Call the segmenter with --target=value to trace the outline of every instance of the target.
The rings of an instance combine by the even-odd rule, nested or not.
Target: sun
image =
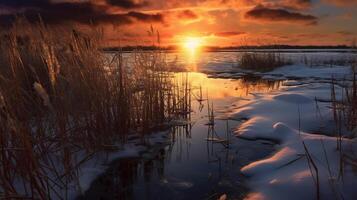
[[[183,43],[183,47],[187,50],[195,52],[196,51],[201,47],[203,43],[202,38],[194,37],[188,37],[184,39]]]

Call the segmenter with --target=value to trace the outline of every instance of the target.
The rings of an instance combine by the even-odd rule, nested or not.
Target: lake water
[[[168,62],[177,65],[181,66],[189,71],[200,72],[206,73],[207,72],[219,72],[230,71],[236,69],[238,64],[237,63],[240,57],[243,52],[236,51],[220,52],[201,52],[176,52],[166,53],[167,59]],[[325,64],[332,61],[345,61],[350,59],[356,56],[356,52],[349,52],[344,51],[340,52],[336,51],[316,50],[312,50],[307,52],[303,52],[300,50],[293,50],[285,52],[284,51],[280,53],[283,57],[295,63],[303,63],[308,62],[308,64]],[[125,57],[129,57],[133,54],[129,53],[124,53]]]
[[[81,199],[136,199],[140,200],[151,199],[217,199],[221,194],[226,194],[233,199],[241,199],[246,193],[245,177],[241,175],[240,168],[249,163],[269,155],[272,150],[272,144],[260,141],[249,141],[237,138],[231,132],[242,121],[224,119],[224,111],[232,104],[252,98],[251,92],[268,92],[279,88],[280,82],[244,79],[235,80],[223,79],[211,79],[201,73],[179,74],[188,76],[193,88],[193,96],[198,96],[201,91],[197,88],[202,87],[203,96],[208,96],[209,102],[213,104],[216,118],[214,127],[207,126],[207,101],[200,102],[193,98],[192,102],[191,125],[174,127],[170,132],[165,144],[152,147],[150,151],[142,152],[140,157],[120,159],[113,162],[107,171],[93,182],[90,188]],[[229,140],[229,145],[220,142],[208,141],[209,137]]]
[[[209,101],[199,101],[193,97],[190,124],[172,128],[166,136],[166,142],[153,146],[147,151],[141,152],[140,156],[118,159],[111,163],[105,173],[96,178],[84,195],[77,199],[131,199],[144,200],[171,199],[175,200],[186,199],[217,199],[225,193],[231,199],[242,199],[248,192],[246,178],[239,172],[242,167],[252,162],[263,158],[271,154],[273,150],[273,144],[265,141],[251,141],[238,138],[232,134],[232,130],[247,119],[236,119],[232,120],[226,118],[227,111],[231,106],[238,107],[240,103],[256,98],[251,94],[258,92],[262,94],[278,90],[283,81],[263,80],[257,77],[245,76],[233,79],[208,78],[205,73],[230,71],[235,68],[240,54],[236,52],[208,52],[195,54],[175,53],[167,54],[168,61],[185,67],[190,72],[177,74],[177,76],[187,76],[192,88],[192,97],[199,96],[201,91],[204,98],[208,97]],[[307,59],[316,61],[343,60],[353,55],[349,53],[329,52],[320,53],[314,52],[307,53],[293,52],[287,52],[283,55],[296,63],[303,62]],[[213,127],[208,125],[208,104],[214,106],[215,123]],[[224,142],[211,141],[206,138],[213,138]],[[130,57],[130,53],[124,56]]]

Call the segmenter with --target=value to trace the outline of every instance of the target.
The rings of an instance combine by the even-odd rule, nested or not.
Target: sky
[[[350,45],[357,36],[357,0],[0,0],[0,25],[6,28],[14,21],[14,15],[22,15],[27,17],[31,23],[37,21],[39,14],[45,23],[52,26],[64,26],[69,24],[81,28],[97,27],[102,29],[107,46],[146,45],[152,44],[154,39],[148,33],[152,27],[160,34],[160,44],[164,46],[179,45],[189,38],[198,38],[203,45],[224,47],[228,46],[284,44],[293,45],[337,45],[341,44]]]

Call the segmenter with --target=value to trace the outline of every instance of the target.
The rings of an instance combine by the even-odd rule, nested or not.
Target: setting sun
[[[201,47],[203,42],[201,38],[195,37],[189,37],[185,39],[183,43],[184,48],[191,51],[195,51]]]

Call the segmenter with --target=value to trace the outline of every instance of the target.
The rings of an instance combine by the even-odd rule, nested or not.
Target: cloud
[[[43,7],[47,6],[51,4],[50,0],[0,0],[0,6],[9,7],[19,8],[30,7]]]
[[[244,5],[249,6],[260,5],[271,8],[281,8],[293,10],[305,10],[310,9],[313,5],[313,0],[239,0],[240,4],[244,6]]]
[[[238,32],[232,31],[228,31],[226,32],[220,32],[214,33],[215,36],[222,37],[231,37],[245,34],[247,33],[243,32]]]
[[[149,5],[149,2],[147,1],[143,1],[139,2],[132,0],[106,0],[107,3],[111,5],[127,9],[139,8],[144,7]]]
[[[14,14],[26,17],[30,22],[34,22],[38,21],[40,15],[45,23],[54,24],[58,24],[70,22],[74,22],[84,24],[103,24],[124,25],[131,24],[137,21],[139,22],[154,23],[164,23],[164,17],[161,13],[151,14],[131,11],[127,13],[112,13],[108,12],[109,8],[108,5],[100,5],[94,4],[90,1],[75,1],[54,3],[48,0],[0,0],[0,8],[4,7],[17,10],[22,7],[21,12],[17,12],[12,14],[0,15],[0,23],[3,25],[10,25],[15,19]]]
[[[272,22],[295,22],[308,25],[316,25],[317,23],[318,18],[312,15],[310,15],[302,14],[298,12],[294,12],[283,9],[268,8],[266,7],[260,6],[256,6],[256,7],[246,13],[245,16],[246,19],[258,20]]]
[[[190,10],[185,10],[180,12],[179,12],[177,16],[178,16],[178,18],[182,19],[193,20],[198,18],[198,15],[194,12]]]
[[[126,17],[130,17],[143,22],[164,22],[164,17],[163,15],[158,13],[159,14],[148,14],[140,12],[135,12],[133,11],[126,14],[120,16]]]

